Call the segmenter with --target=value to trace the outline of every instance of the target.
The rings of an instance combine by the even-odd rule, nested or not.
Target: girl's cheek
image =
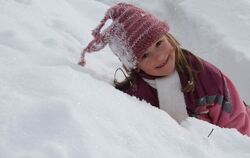
[[[168,50],[169,54],[170,53],[175,49],[170,45],[169,45],[164,49]]]
[[[162,44],[162,48],[165,49],[170,49],[171,46],[167,43],[166,42],[163,46]]]

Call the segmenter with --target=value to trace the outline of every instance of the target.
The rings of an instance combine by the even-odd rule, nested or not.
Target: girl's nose
[[[167,54],[162,51],[157,51],[159,52],[155,52],[153,56],[153,59],[158,62],[160,62],[164,60],[165,60],[165,54]]]

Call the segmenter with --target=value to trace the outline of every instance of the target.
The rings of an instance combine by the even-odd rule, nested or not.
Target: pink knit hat
[[[81,57],[79,64],[83,66],[86,63],[84,58],[86,52],[93,52],[98,51],[104,48],[108,43],[114,55],[117,55],[120,60],[127,70],[131,70],[135,68],[137,63],[140,58],[149,47],[154,43],[164,34],[170,30],[167,24],[159,20],[154,16],[148,12],[145,11],[130,4],[120,3],[107,10],[105,17],[101,21],[99,25],[91,32],[94,38],[82,52]],[[105,23],[108,19],[112,19],[111,25],[101,32],[101,30]]]

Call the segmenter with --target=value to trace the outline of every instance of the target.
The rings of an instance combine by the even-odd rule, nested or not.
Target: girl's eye
[[[157,47],[159,47],[161,45],[162,41],[161,39],[160,41],[159,41],[154,45]]]
[[[148,53],[145,53],[144,55],[143,53],[142,60],[147,58],[148,57]]]

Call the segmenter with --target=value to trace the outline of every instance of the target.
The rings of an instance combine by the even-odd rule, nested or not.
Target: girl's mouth
[[[161,68],[165,66],[168,62],[169,58],[169,55],[167,59],[165,62],[155,68]]]

